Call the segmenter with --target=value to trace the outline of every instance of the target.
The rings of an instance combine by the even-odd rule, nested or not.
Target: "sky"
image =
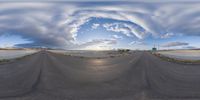
[[[178,0],[176,1],[162,2],[158,0],[153,0],[153,2],[143,0],[143,1],[134,0],[130,1],[123,0],[123,1],[116,0],[104,1],[99,0],[95,2],[84,0],[76,0],[75,2],[69,1],[62,1],[58,2],[52,1],[39,2],[41,1],[34,2],[28,1],[30,2],[17,2],[13,0],[13,2],[2,1],[0,4],[0,48],[6,48],[10,47],[21,48],[33,48],[44,47],[71,50],[99,50],[122,49],[122,48],[131,49],[147,50],[156,47],[160,49],[191,49],[200,48],[200,2],[195,1],[191,2]]]

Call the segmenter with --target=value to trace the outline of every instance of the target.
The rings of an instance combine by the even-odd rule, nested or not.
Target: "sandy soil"
[[[185,60],[200,60],[200,50],[174,50],[172,51],[160,51],[156,52],[159,53],[165,56],[178,59]]]

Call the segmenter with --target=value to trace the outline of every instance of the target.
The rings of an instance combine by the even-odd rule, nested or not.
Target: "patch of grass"
[[[2,59],[1,58],[0,63],[5,63],[11,61],[7,59]]]
[[[163,60],[171,62],[179,63],[184,64],[200,64],[200,60],[184,60],[172,58],[168,57],[158,53],[151,53],[154,55],[162,59]]]
[[[83,56],[78,56],[83,59],[84,58],[86,57]]]
[[[116,56],[111,55],[110,58],[114,58]]]
[[[103,57],[98,57],[95,59],[101,59],[105,57]]]
[[[73,56],[70,54],[66,54],[68,53],[64,54],[66,56]]]
[[[118,49],[118,51],[121,55],[122,54],[130,52],[130,49]]]

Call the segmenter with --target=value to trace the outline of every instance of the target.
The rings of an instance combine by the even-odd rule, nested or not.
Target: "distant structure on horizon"
[[[157,49],[155,45],[154,46],[152,49],[152,51],[157,51]],[[159,47],[159,46],[158,45],[158,47]]]
[[[154,47],[153,46],[152,51],[157,51],[157,49],[158,48]]]

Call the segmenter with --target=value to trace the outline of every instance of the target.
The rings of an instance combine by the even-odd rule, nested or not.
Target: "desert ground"
[[[160,51],[156,52],[159,53],[165,56],[178,59],[187,60],[200,60],[200,50],[169,50],[167,51]]]
[[[96,58],[97,56],[82,57],[78,56],[68,55],[61,53],[57,53],[50,51],[46,51],[41,51],[13,62],[11,62],[0,64],[0,100],[199,100],[200,98],[200,65],[194,65],[180,64],[166,61],[159,58],[146,51],[136,51],[129,54],[119,56],[111,57]]]

